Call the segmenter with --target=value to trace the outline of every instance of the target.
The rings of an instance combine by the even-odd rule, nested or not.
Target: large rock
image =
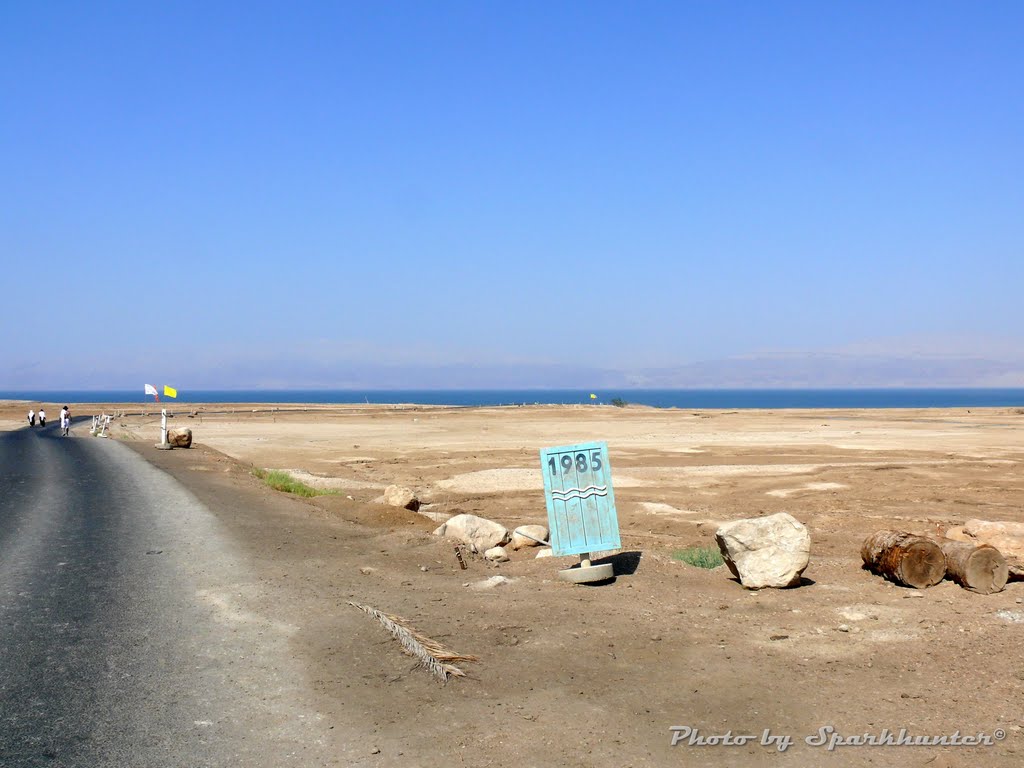
[[[739,579],[743,586],[752,589],[771,587],[781,588],[796,585],[809,562],[810,546],[810,536],[805,526],[787,513],[779,513],[767,517],[738,520],[722,525],[716,533],[716,539],[728,567]]]
[[[382,498],[383,503],[391,506],[403,508],[413,511],[418,510],[420,503],[414,492],[407,488],[396,485],[392,485],[385,488]]]
[[[949,529],[946,536],[951,539],[969,542],[977,545],[987,544],[996,548],[1005,558],[1009,571],[1009,578],[1015,580],[1024,579],[1024,523],[1006,522],[995,522],[971,519],[963,525]]]
[[[548,528],[542,525],[526,525],[518,527],[512,532],[511,545],[514,551],[524,547],[542,546],[548,539]]]
[[[174,447],[186,448],[190,448],[192,444],[192,432],[190,428],[172,428],[167,430],[167,437],[168,443]]]
[[[434,535],[455,539],[471,547],[472,551],[482,553],[491,548],[503,545],[509,541],[509,532],[505,527],[495,522],[471,514],[460,514],[451,518],[434,531]]]

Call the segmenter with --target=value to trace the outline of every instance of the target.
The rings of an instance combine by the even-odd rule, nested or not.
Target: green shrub
[[[624,407],[629,404],[624,399],[617,397],[610,400],[611,404],[616,407]]]
[[[724,564],[724,560],[718,548],[714,547],[691,547],[677,551],[673,553],[673,558],[684,562],[690,565],[706,569],[712,569]]]
[[[306,498],[323,495],[335,495],[338,491],[317,489],[307,485],[295,479],[286,472],[278,470],[268,470],[253,468],[252,475],[262,480],[270,487],[276,490],[289,493]]]

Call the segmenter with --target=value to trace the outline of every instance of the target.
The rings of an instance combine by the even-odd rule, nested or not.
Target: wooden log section
[[[1005,558],[999,550],[988,544],[978,545],[930,535],[929,538],[940,546],[946,559],[948,576],[963,587],[982,594],[990,594],[1000,592],[1006,585],[1009,575],[1009,566]]]
[[[945,556],[940,546],[927,538],[906,532],[890,530],[883,530],[870,535],[864,542],[861,554],[865,565],[872,571],[903,585],[921,589],[935,585],[945,577],[947,566]]]
[[[1024,580],[1024,523],[996,522],[971,519],[962,526],[955,526],[946,531],[945,538],[968,542],[976,546],[985,544],[995,547],[1005,558],[1009,571],[1009,581]]]

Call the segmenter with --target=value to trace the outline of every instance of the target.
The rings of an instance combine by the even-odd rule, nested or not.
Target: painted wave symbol
[[[551,490],[552,499],[558,501],[566,501],[576,499],[585,499],[594,496],[607,496],[608,485],[601,486],[591,485],[586,488],[573,488],[562,490]]]

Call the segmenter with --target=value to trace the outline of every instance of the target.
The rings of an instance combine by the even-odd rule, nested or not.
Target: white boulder
[[[175,447],[188,448],[192,446],[193,439],[192,430],[189,428],[173,428],[167,430],[167,442]]]
[[[511,544],[514,551],[524,547],[542,546],[548,539],[548,528],[542,525],[524,525],[516,528],[512,533]]]
[[[765,517],[736,520],[723,525],[716,531],[716,539],[727,566],[746,588],[757,589],[768,587],[782,588],[798,584],[802,573],[809,563],[810,547],[810,536],[805,526],[787,513],[779,513]]]
[[[383,503],[391,506],[403,508],[415,511],[419,508],[419,501],[412,490],[398,485],[392,485],[385,488],[382,498]]]
[[[441,536],[457,540],[471,547],[473,552],[484,552],[489,549],[503,545],[509,541],[509,532],[505,527],[495,522],[471,514],[460,514],[451,518],[434,531],[434,535]]]

